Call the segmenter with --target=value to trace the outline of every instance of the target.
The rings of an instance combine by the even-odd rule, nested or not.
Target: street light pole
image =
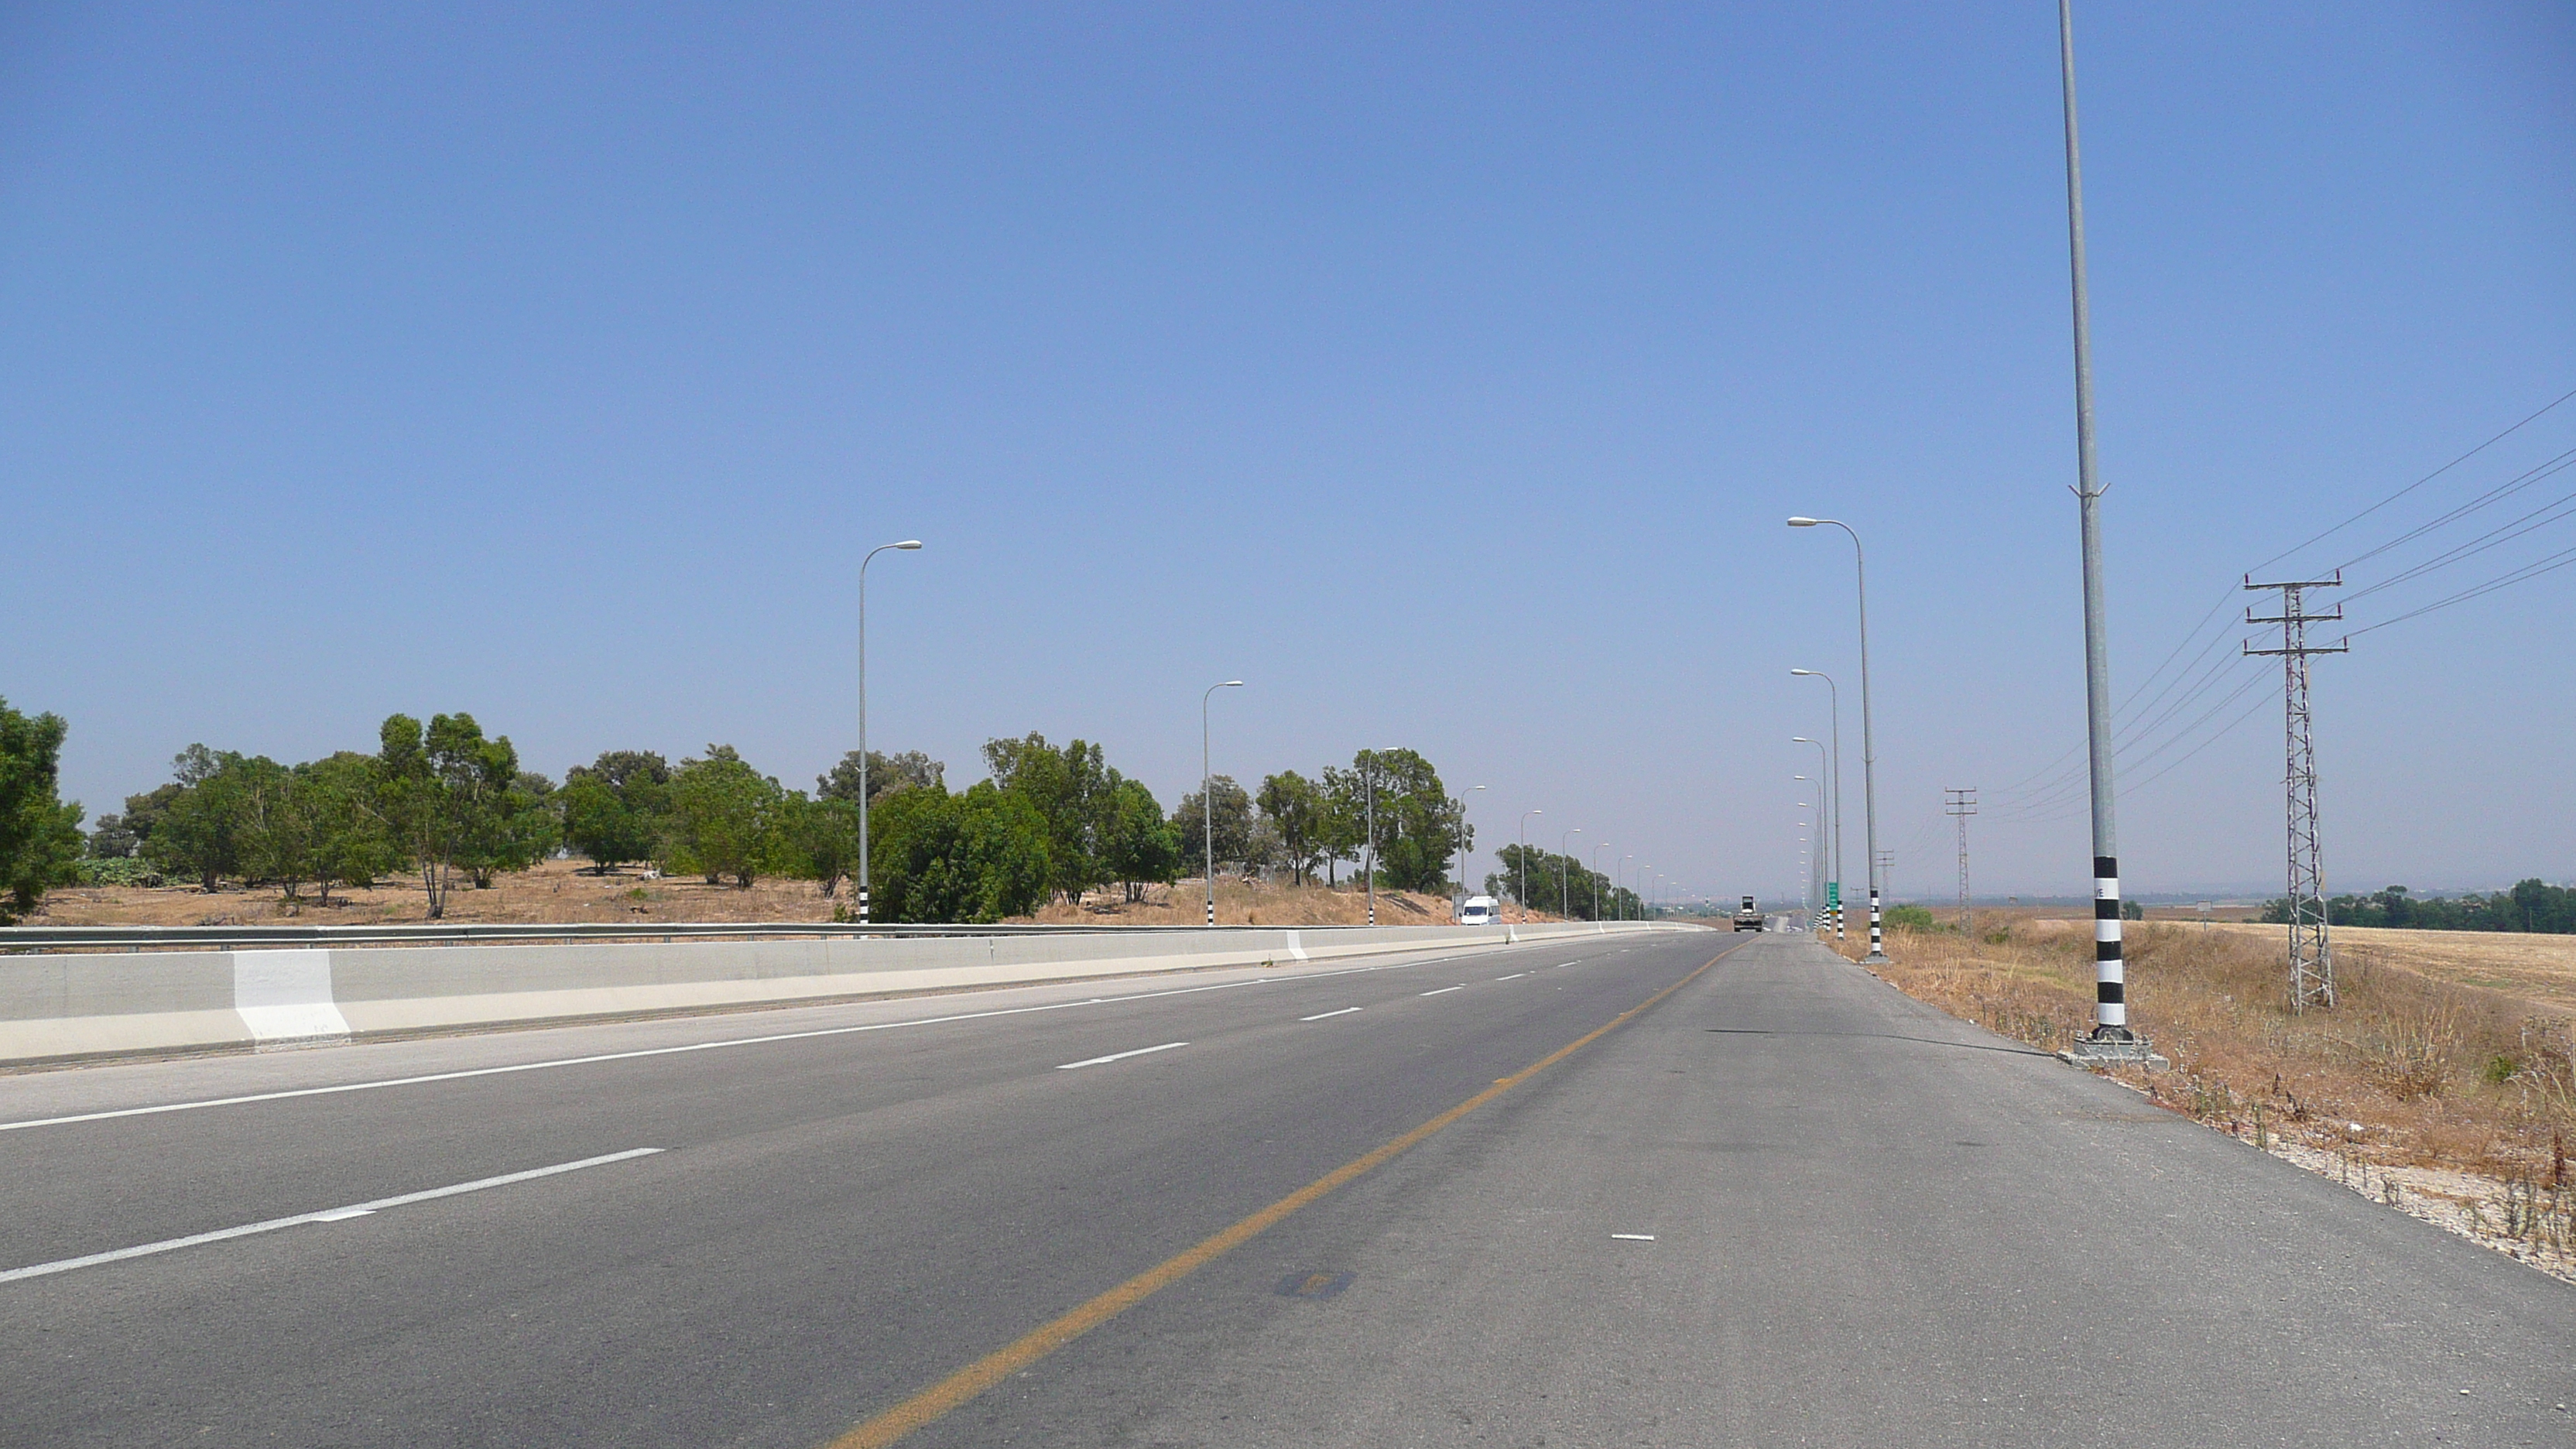
[[[1596,924],[1601,920],[1599,887],[1601,880],[1598,870],[1599,853],[1607,848],[1610,842],[1597,842],[1595,848],[1595,853],[1589,870],[1593,895],[1594,914],[1592,919]]]
[[[1808,837],[1801,837],[1802,864],[1806,866],[1806,873],[1801,885],[1802,897],[1811,896],[1816,903],[1821,904],[1823,896],[1821,869],[1824,822],[1823,807],[1805,802],[1797,802],[1801,810],[1815,809],[1818,813],[1818,822],[1811,823],[1801,820],[1800,827],[1816,832],[1812,848]],[[1793,775],[1793,781],[1816,783],[1804,775]],[[1807,903],[1802,898],[1802,907]],[[1820,800],[1824,798],[1820,789]]]
[[[1526,825],[1531,816],[1544,813],[1542,809],[1532,809],[1525,812],[1520,821],[1520,851],[1515,868],[1515,894],[1520,908],[1522,922],[1527,923],[1529,912],[1526,891],[1526,874],[1527,854]]]
[[[1830,881],[1834,884],[1833,893],[1839,898],[1843,876],[1842,802],[1841,783],[1842,759],[1839,748],[1839,688],[1831,676],[1822,672],[1792,668],[1792,676],[1822,678],[1829,686],[1831,705],[1833,839]],[[1844,938],[1844,914],[1838,899],[1833,909],[1835,937],[1838,941]]]
[[[1570,859],[1567,849],[1571,834],[1584,832],[1579,828],[1570,828],[1561,834],[1559,861],[1560,887],[1560,919],[1570,919]]]
[[[1618,888],[1619,880],[1625,876],[1627,863],[1634,860],[1633,852],[1622,856],[1618,866],[1614,873],[1614,892]],[[1622,919],[1630,919],[1622,904]]]
[[[1817,848],[1820,908],[1839,916],[1834,897],[1837,893],[1830,884],[1838,867],[1839,837],[1839,809],[1838,784],[1833,781],[1824,744],[1806,737],[1792,737],[1792,742],[1811,744],[1820,750],[1820,774],[1825,782],[1819,787],[1834,792],[1821,798]]]
[[[863,558],[858,577],[857,657],[858,665],[859,853],[857,886],[859,923],[865,925],[870,919],[870,882],[868,824],[869,791],[866,722],[866,602],[865,587],[867,567],[877,554],[888,550],[915,551],[923,547],[921,540],[907,540],[874,547]]]
[[[1213,899],[1214,864],[1213,857],[1213,807],[1209,736],[1209,705],[1214,691],[1224,688],[1242,687],[1245,681],[1229,680],[1207,687],[1202,696],[1202,739],[1203,747],[1202,802],[1206,887],[1206,926],[1213,927],[1215,923]]]
[[[1458,863],[1458,881],[1453,890],[1453,923],[1458,919],[1466,889],[1465,876],[1465,859],[1469,835],[1467,816],[1468,795],[1485,790],[1486,786],[1479,784],[1458,799],[1459,814],[1457,855]]]
[[[2138,1040],[2127,1026],[2119,874],[2116,843],[2113,736],[2099,514],[2102,486],[2096,468],[2089,334],[2089,308],[2070,0],[2060,0],[2061,75],[2067,187],[2079,477],[2077,487],[2082,563],[2092,849],[2096,902],[2097,1003],[2094,1042],[2129,1044]]]
[[[1874,752],[1866,612],[1865,561],[1862,545],[1855,530],[1841,520],[1794,517],[1788,520],[1789,526],[1802,528],[1829,525],[1842,528],[1854,544],[1859,627],[1864,763],[1865,847],[1869,851],[1871,868],[1868,879],[1871,941],[1870,953],[1863,959],[1865,964],[1885,964],[1881,910],[1881,878],[1876,866],[1874,791]]]

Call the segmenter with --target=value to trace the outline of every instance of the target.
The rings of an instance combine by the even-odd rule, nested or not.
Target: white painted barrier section
[[[329,949],[306,949],[239,950],[229,953],[233,964],[235,1011],[260,1050],[346,1043],[351,1029],[335,1001]]]

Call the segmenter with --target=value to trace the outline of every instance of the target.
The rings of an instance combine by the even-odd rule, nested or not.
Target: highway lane
[[[1693,938],[1546,945],[1371,973],[1142,997],[1195,979],[1123,982],[1140,1000],[190,1112],[0,1132],[0,1266],[651,1145],[663,1153],[471,1194],[0,1286],[0,1443],[820,1445],[1518,1073],[1682,981],[1661,1003],[1067,1343],[1030,1357],[907,1444],[2563,1444],[2576,1440],[2576,1292],[2142,1103],[2140,1098],[1915,1004],[1806,942],[1769,938]],[[788,1022],[855,1024],[1050,1003],[1040,991],[401,1046],[401,1064],[531,1062],[558,1045],[671,1045]],[[261,1062],[238,1059],[0,1081],[0,1119],[22,1120],[12,1088],[47,1106],[182,1100],[191,1081],[256,1082]],[[265,1059],[279,1081],[350,1080],[362,1050]]]
[[[11,1283],[0,1350],[27,1369],[0,1408],[0,1442],[420,1442],[523,1442],[539,1421],[550,1439],[602,1443],[814,1443],[1020,1327],[1031,1312],[1079,1299],[1435,1113],[1697,966],[1717,941],[1694,933],[1680,949],[1633,935],[1295,972],[1211,973],[800,1011],[32,1076],[0,1082],[0,1123],[509,1065],[802,1030],[838,1034],[0,1132],[0,1267],[22,1267],[652,1146],[663,1154],[474,1194]],[[1068,1071],[1068,1064],[1183,1039],[1189,1048]],[[963,1017],[878,1032],[844,1027]]]

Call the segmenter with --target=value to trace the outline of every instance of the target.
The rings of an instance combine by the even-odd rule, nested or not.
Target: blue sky
[[[1409,744],[1468,787],[1486,847],[1535,806],[1534,838],[1635,855],[1694,891],[1774,894],[1794,881],[1798,785],[1825,701],[1793,664],[1843,677],[1849,877],[1860,878],[1859,726],[1848,547],[1787,514],[1844,517],[1869,540],[1880,823],[1899,895],[1951,888],[1943,786],[1981,785],[1980,890],[2081,891],[2086,823],[2052,802],[2048,765],[2082,740],[2082,691],[2054,8],[2030,1],[1929,7],[1291,9],[1163,7],[472,8],[17,6],[0,12],[0,469],[9,501],[0,694],[71,720],[65,786],[95,813],[156,782],[189,741],[295,759],[369,743],[384,713],[468,709],[551,774],[613,746],[690,753],[713,740],[802,785],[853,738],[852,568],[870,543],[924,537],[870,572],[872,742],[933,752],[963,784],[989,735],[1087,736],[1170,803],[1196,783],[1199,690],[1218,679],[1216,768],[1243,777]],[[2077,14],[2116,693],[2147,679],[2246,569],[2439,467],[2576,386],[2576,17],[2557,4],[2086,4]],[[2570,876],[2573,568],[2369,634],[2317,669],[2330,881],[2427,887]],[[2148,691],[2121,834],[2133,890],[2264,889],[2281,859],[2278,689],[2256,685],[2194,734],[2178,729],[2243,682],[2223,666],[2180,715]],[[2280,567],[2341,563],[2576,446],[2575,401]],[[2576,544],[2576,523],[2544,515],[2533,532],[2351,606],[2368,623]],[[2355,567],[2351,592],[2566,494],[2568,473]]]

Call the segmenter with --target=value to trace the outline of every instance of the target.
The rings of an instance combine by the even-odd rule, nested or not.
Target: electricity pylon
[[[2287,863],[2290,987],[2293,1009],[2335,1006],[2336,996],[2322,866],[2316,776],[2309,691],[2309,656],[2348,651],[2348,641],[2327,647],[2307,643],[2306,625],[2342,619],[2340,604],[2330,613],[2308,613],[2304,607],[2304,590],[2341,586],[2340,571],[2331,579],[2258,583],[2245,576],[2245,589],[2282,592],[2281,612],[2267,617],[2246,612],[2248,624],[2278,623],[2283,627],[2281,647],[2257,649],[2249,639],[2242,646],[2244,655],[2283,657],[2287,755]]]

